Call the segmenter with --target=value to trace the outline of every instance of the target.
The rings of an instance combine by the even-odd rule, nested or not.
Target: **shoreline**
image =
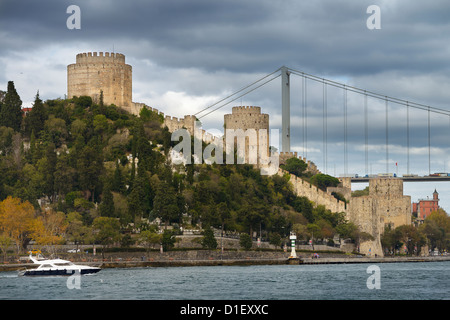
[[[195,260],[169,260],[147,261],[107,261],[87,262],[75,261],[73,263],[93,266],[97,266],[103,269],[116,268],[134,268],[157,267],[184,267],[207,266],[241,266],[264,265],[308,265],[331,264],[345,264],[370,263],[374,264],[383,263],[398,263],[433,262],[450,261],[450,256],[440,256],[436,257],[384,257],[370,258],[364,257],[314,258],[299,258],[295,259],[283,258],[279,258],[275,259],[271,258],[266,259],[262,258],[254,259],[223,259]],[[6,264],[0,265],[0,271],[14,271],[36,267],[33,263],[22,263],[20,264]]]

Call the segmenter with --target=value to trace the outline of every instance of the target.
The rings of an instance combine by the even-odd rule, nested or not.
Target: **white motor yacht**
[[[37,276],[60,275],[69,276],[77,273],[81,275],[86,274],[98,273],[101,269],[97,267],[93,267],[89,266],[73,264],[71,261],[59,259],[36,259],[30,254],[29,258],[32,260],[34,264],[39,264],[39,268],[23,270],[19,272],[19,275],[26,276]]]

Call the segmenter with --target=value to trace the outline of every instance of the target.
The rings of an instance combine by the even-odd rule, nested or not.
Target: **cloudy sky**
[[[63,98],[67,91],[66,66],[75,62],[76,54],[82,52],[119,52],[126,55],[126,62],[133,66],[133,101],[145,103],[170,115],[180,117],[198,112],[283,66],[381,94],[450,111],[450,3],[445,0],[433,0],[428,2],[399,0],[328,0],[312,1],[224,0],[86,1],[72,0],[68,1],[0,0],[0,89],[6,90],[7,80],[13,80],[25,106],[31,106],[37,91],[43,99]],[[364,96],[347,92],[347,135],[345,135],[343,90],[327,86],[326,140],[324,139],[323,88],[321,83],[307,80],[306,105],[303,101],[302,78],[292,73],[291,78],[291,148],[316,163],[321,171],[334,175],[345,173],[374,174],[388,171],[400,175],[408,172],[422,175],[435,172],[450,172],[450,116],[431,112],[429,127],[427,111],[409,108],[409,127],[406,106],[388,103],[388,148],[386,148],[386,109],[384,101],[368,97],[367,128],[365,124]],[[223,115],[236,105],[256,105],[270,115],[270,128],[281,129],[281,79],[278,78],[201,119],[205,129],[223,129]],[[441,204],[450,212],[450,182],[437,184],[405,184],[405,193],[410,194],[413,201],[431,196],[435,188],[440,192]],[[66,23],[71,14],[66,12],[69,5],[77,5],[81,12],[80,29],[68,29]],[[366,11],[371,4],[380,7],[380,29],[369,29],[366,22],[373,14]],[[343,153],[345,139],[347,143],[347,156]]]

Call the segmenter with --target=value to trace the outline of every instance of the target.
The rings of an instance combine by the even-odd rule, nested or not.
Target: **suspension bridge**
[[[389,173],[392,166],[391,154],[401,149],[406,159],[406,172],[401,176],[403,180],[412,182],[431,181],[450,181],[450,175],[445,168],[450,152],[450,110],[435,107],[375,92],[310,74],[299,70],[283,66],[234,92],[213,104],[205,107],[194,115],[199,119],[203,118],[255,91],[259,90],[276,79],[281,78],[281,152],[291,152],[291,139],[302,146],[304,158],[308,158],[309,143],[312,136],[316,147],[319,136],[317,121],[312,129],[310,113],[321,118],[321,151],[323,171],[327,172],[330,157],[336,162],[336,154],[329,154],[330,144],[334,147],[340,145],[344,172],[341,176],[351,177],[353,182],[367,182],[371,177],[380,176],[371,174],[371,165],[370,150],[375,147],[368,141],[377,134],[377,153],[384,149],[385,172],[381,176],[400,177],[398,173]],[[364,136],[364,159],[365,173],[361,175],[349,174],[349,146]],[[291,91],[294,87],[296,94],[300,93],[299,101],[293,104],[293,108],[297,113],[301,113],[301,126],[299,134],[291,134]],[[411,172],[411,157],[412,150],[417,154],[417,143],[413,146],[412,139],[421,140],[419,149],[421,154],[420,169],[429,173],[420,176]],[[432,150],[440,149],[440,157],[444,164],[444,171],[432,172]],[[296,76],[300,81],[300,85],[294,86],[292,80]],[[432,135],[434,128],[442,129],[438,134]],[[383,130],[383,134],[371,131],[376,126],[378,131]],[[380,143],[380,135],[384,135],[384,142]],[[355,161],[362,162],[362,156]],[[435,137],[436,146],[432,145]],[[398,137],[403,136],[403,141]],[[337,141],[337,135],[341,136]],[[396,144],[391,143],[395,140]]]

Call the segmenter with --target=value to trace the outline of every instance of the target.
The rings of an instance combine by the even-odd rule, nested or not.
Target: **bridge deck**
[[[378,178],[395,179],[400,179],[404,181],[405,182],[428,182],[432,181],[435,182],[450,181],[450,176],[416,176],[412,177],[365,177],[351,178],[351,182],[354,183],[365,183],[369,182],[370,179]]]

